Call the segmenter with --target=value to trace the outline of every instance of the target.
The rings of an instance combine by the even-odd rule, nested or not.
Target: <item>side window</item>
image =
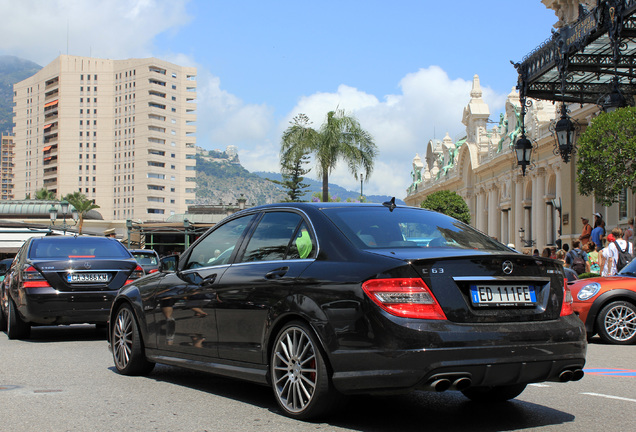
[[[314,238],[311,236],[310,231],[306,223],[303,221],[296,233],[290,247],[287,259],[298,259],[315,258],[316,252],[316,247]]]
[[[281,212],[269,212],[265,213],[255,230],[240,261],[244,262],[284,260],[289,248],[302,220],[301,216],[295,213],[279,211]]]
[[[256,215],[250,215],[229,221],[216,229],[195,246],[184,268],[188,269],[217,265],[227,264],[239,240]]]

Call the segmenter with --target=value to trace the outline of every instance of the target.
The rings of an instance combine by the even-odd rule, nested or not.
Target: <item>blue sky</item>
[[[4,17],[0,32],[0,54],[16,55],[45,65],[64,52],[75,55],[120,59],[151,56],[198,68],[197,144],[207,149],[223,149],[228,145],[237,145],[242,164],[252,171],[278,171],[279,137],[296,113],[306,113],[318,128],[328,111],[338,107],[357,117],[375,138],[380,153],[365,192],[403,197],[410,182],[411,162],[416,153],[423,154],[430,138],[442,139],[447,132],[455,141],[463,135],[462,110],[469,101],[473,75],[478,74],[493,121],[498,119],[506,98],[516,84],[517,74],[509,60],[517,62],[547,39],[557,17],[538,0],[456,0],[452,2],[421,0],[368,1],[328,0],[309,2],[287,1],[141,0],[0,0],[0,15]],[[344,167],[338,167],[331,176],[331,181],[355,190],[360,186]]]

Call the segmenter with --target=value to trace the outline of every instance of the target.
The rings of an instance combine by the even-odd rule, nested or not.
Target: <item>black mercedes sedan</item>
[[[28,338],[32,325],[50,325],[86,323],[106,327],[111,305],[119,289],[145,273],[130,253],[121,243],[112,238],[83,236],[47,236],[28,239],[18,252],[10,269],[5,282],[0,287],[0,324],[10,339]]]
[[[572,299],[558,261],[519,254],[467,225],[437,212],[391,204],[288,203],[255,207],[234,214],[212,228],[180,256],[164,257],[161,270],[122,288],[112,305],[108,335],[116,369],[124,375],[149,374],[156,363],[175,365],[242,379],[271,386],[279,407],[286,416],[302,419],[315,418],[340,405],[344,395],[410,392],[414,390],[460,391],[472,401],[504,401],[518,396],[529,383],[548,381],[564,382],[583,378],[587,342],[583,325],[572,310]]]

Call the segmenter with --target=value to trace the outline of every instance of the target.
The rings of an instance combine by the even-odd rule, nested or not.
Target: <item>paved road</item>
[[[480,405],[469,402],[458,392],[437,394],[420,392],[405,396],[353,398],[344,411],[322,423],[303,423],[283,417],[278,411],[269,388],[161,365],[148,377],[125,377],[115,373],[104,336],[90,326],[33,328],[32,339],[25,341],[10,341],[0,332],[0,431],[282,431],[475,431],[590,431],[633,432],[636,428],[636,346],[611,346],[595,341],[589,346],[586,378],[576,383],[561,384],[551,383],[532,385],[513,402],[496,405]]]

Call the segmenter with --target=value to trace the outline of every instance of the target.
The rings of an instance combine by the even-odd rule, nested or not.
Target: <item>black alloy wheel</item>
[[[325,360],[313,331],[305,323],[297,321],[289,323],[280,330],[272,350],[270,362],[272,387],[278,404],[285,414],[290,417],[305,420],[317,417],[329,411],[341,399],[340,395],[331,384]]]
[[[514,398],[521,394],[528,384],[522,383],[521,384],[487,387],[470,387],[461,391],[465,396],[473,401],[482,403],[503,402]]]
[[[9,339],[13,340],[16,339],[25,339],[29,337],[31,332],[31,325],[23,320],[20,316],[13,301],[10,299],[8,300],[7,323],[7,328],[6,333]]]
[[[148,361],[145,356],[142,342],[137,322],[131,307],[127,304],[122,304],[117,311],[112,328],[112,352],[115,365],[119,373],[126,375],[144,375],[150,373],[156,364]]]
[[[626,301],[615,301],[602,308],[596,320],[596,328],[600,337],[604,342],[612,344],[625,345],[636,343],[636,305]]]

